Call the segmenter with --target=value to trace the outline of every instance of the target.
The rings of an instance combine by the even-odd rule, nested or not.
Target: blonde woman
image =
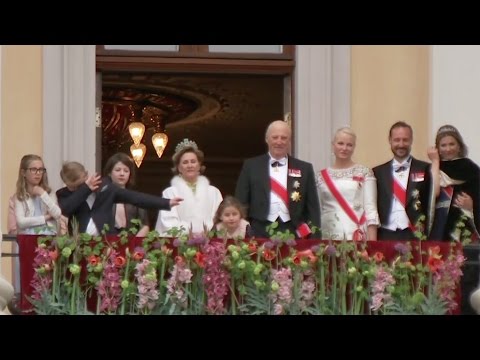
[[[61,216],[61,211],[57,203],[57,199],[48,184],[48,179],[45,166],[41,157],[37,155],[30,154],[25,156],[21,159],[16,187],[15,206],[15,215],[18,234],[32,234],[53,235],[57,233],[58,227],[58,221]]]
[[[376,240],[379,221],[376,203],[376,180],[371,170],[365,166],[355,163],[352,159],[356,144],[356,135],[350,127],[342,127],[336,131],[332,143],[332,149],[335,159],[332,166],[322,170],[318,176],[317,181],[319,192],[321,211],[322,239],[345,240]]]

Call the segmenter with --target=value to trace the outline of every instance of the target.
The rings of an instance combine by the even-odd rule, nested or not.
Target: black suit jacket
[[[260,156],[246,160],[243,165],[236,187],[236,197],[244,204],[248,206],[248,220],[255,219],[259,221],[266,221],[269,213],[271,187],[269,174],[270,158],[268,153]],[[319,201],[313,168],[312,164],[292,157],[288,157],[288,164],[289,170],[292,169],[300,170],[301,176],[297,177],[287,175],[287,191],[289,198],[289,205],[288,207],[292,223],[296,227],[304,222],[310,222],[314,225],[320,227],[320,210]],[[291,196],[294,191],[298,191],[300,194],[300,201],[292,201]],[[295,189],[293,185],[296,180],[301,185]]]
[[[85,232],[90,218],[92,218],[98,230],[102,231],[104,224],[108,224],[109,228],[108,234],[115,234],[118,232],[115,228],[115,220],[112,209],[115,203],[122,203],[131,204],[143,208],[151,209],[170,210],[169,199],[164,198],[122,188],[112,183],[110,177],[104,177],[100,188],[96,193],[96,197],[91,209],[86,201],[91,192],[90,188],[86,184],[82,184],[77,190],[72,192],[66,187],[59,189],[56,193],[59,205],[62,210],[62,214],[69,218],[69,231],[72,232],[72,219],[74,218],[79,222],[79,232]]]
[[[430,164],[416,159],[412,157],[407,186],[406,214],[414,227],[422,214],[426,216],[425,227],[426,235],[427,230],[431,185]],[[374,174],[377,180],[377,208],[381,224],[386,224],[392,209],[393,199],[393,179],[392,168],[393,160],[373,168]],[[419,175],[423,173],[424,177],[423,181]]]

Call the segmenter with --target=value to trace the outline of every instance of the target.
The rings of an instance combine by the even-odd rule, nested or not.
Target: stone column
[[[351,91],[350,76],[350,59],[351,45],[297,45],[296,69],[295,76],[296,80],[295,99],[296,103],[295,112],[295,140],[296,156],[313,164],[315,171],[331,165],[331,142],[333,133],[336,128],[350,124],[350,95]]]

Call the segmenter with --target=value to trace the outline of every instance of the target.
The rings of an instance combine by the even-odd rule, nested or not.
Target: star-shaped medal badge
[[[301,197],[300,193],[298,191],[294,191],[293,193],[292,191],[291,197],[292,201],[296,202],[300,201]]]

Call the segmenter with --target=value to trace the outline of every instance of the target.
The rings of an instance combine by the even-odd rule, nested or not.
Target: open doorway
[[[102,107],[101,141],[97,142],[97,154],[101,154],[102,169],[109,156],[118,151],[130,154],[131,139],[127,128],[133,118],[130,105],[134,104],[139,108],[143,108],[141,118],[147,129],[142,141],[146,148],[146,155],[137,173],[137,188],[145,192],[159,195],[169,184],[172,177],[171,160],[176,145],[185,138],[195,141],[205,154],[206,175],[212,184],[220,189],[223,195],[233,194],[244,159],[266,152],[265,129],[271,121],[284,118],[293,108],[292,96],[294,61],[294,46],[284,45],[281,54],[233,54],[209,52],[210,46],[206,45],[190,46],[180,45],[177,53],[106,50],[106,45],[97,47],[97,70],[100,75],[97,89],[102,91],[96,102]],[[155,122],[160,122],[169,138],[167,146],[160,160],[151,143]]]
[[[284,116],[284,77],[279,75],[217,74],[155,74],[103,73],[102,81],[102,169],[107,159],[114,153],[120,151],[129,154],[132,141],[128,132],[128,125],[131,120],[130,104],[135,103],[140,104],[151,112],[159,111],[165,116],[164,128],[169,140],[162,156],[159,160],[151,141],[155,124],[148,122],[150,115],[143,121],[147,128],[142,142],[146,145],[147,150],[141,166],[137,170],[137,188],[144,192],[159,195],[169,185],[172,174],[171,169],[172,165],[171,160],[176,145],[186,137],[194,141],[205,154],[206,175],[212,184],[220,189],[223,195],[234,194],[237,179],[244,159],[261,154],[266,151],[264,132],[269,123]],[[156,221],[153,214],[151,220]]]

